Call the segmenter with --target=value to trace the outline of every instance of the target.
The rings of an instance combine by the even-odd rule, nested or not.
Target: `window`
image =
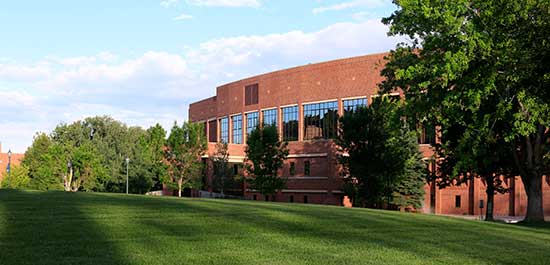
[[[311,170],[311,166],[310,161],[305,161],[304,164],[304,175],[306,176],[310,176]]]
[[[278,120],[278,118],[277,109],[272,109],[268,110],[264,110],[263,113],[263,124],[266,125],[270,125],[277,126]]]
[[[335,101],[332,102],[318,103],[304,105],[304,140],[323,139],[331,139],[335,138],[337,134],[338,114],[338,103]]]
[[[229,141],[229,121],[227,117],[220,119],[220,141],[224,143],[228,143]]]
[[[293,107],[288,107],[282,108],[283,122],[283,141],[297,141],[298,139],[298,106],[291,106]]]
[[[258,104],[258,88],[259,88],[258,84],[252,84],[254,85],[249,85],[245,87],[245,104],[246,106],[251,105]]]
[[[289,171],[290,176],[294,176],[295,174],[295,162],[290,162],[290,166]]]
[[[243,133],[242,128],[242,115],[240,114],[238,115],[232,116],[232,143],[237,144],[242,144]]]
[[[292,203],[294,202],[294,197],[295,196],[291,195],[289,200],[291,204]]]
[[[253,196],[253,200],[256,201],[257,200],[257,196],[255,193]]]
[[[209,121],[209,131],[208,138],[209,142],[217,142],[217,124],[216,120],[211,120],[213,121]]]
[[[259,113],[257,112],[254,112],[246,114],[247,122],[247,135],[249,135],[259,124]]]
[[[308,196],[304,196],[303,202],[307,204],[308,202]]]
[[[233,175],[239,175],[239,166],[238,164],[234,164],[233,167]]]
[[[456,208],[460,208],[461,206],[461,197],[460,195],[456,195],[455,200],[455,206]]]
[[[434,145],[435,143],[435,139],[436,131],[435,126],[431,123],[426,122],[420,126],[419,143],[422,144],[429,144]]]
[[[343,107],[345,112],[351,111],[355,111],[356,110],[360,107],[366,107],[367,105],[367,99],[365,98],[359,98],[355,99],[343,100]]]

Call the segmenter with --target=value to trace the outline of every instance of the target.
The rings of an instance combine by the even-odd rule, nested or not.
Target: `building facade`
[[[10,160],[8,156],[8,151],[3,152],[2,148],[2,144],[0,142],[0,183],[1,183],[5,175],[7,175],[7,169],[9,160]],[[24,154],[20,154],[12,153],[11,156],[11,167],[16,166],[20,164],[24,156]]]
[[[235,175],[242,174],[247,134],[259,124],[271,124],[276,125],[283,141],[287,141],[290,154],[279,174],[288,179],[287,188],[272,198],[267,198],[253,190],[247,188],[245,183],[236,183],[233,187],[234,194],[253,200],[273,200],[287,202],[344,205],[343,181],[340,168],[337,162],[337,151],[333,140],[337,134],[337,120],[345,111],[370,104],[372,98],[378,96],[378,84],[384,79],[379,75],[385,63],[384,58],[386,54],[382,53],[307,65],[255,76],[220,86],[216,90],[215,96],[191,104],[189,108],[189,117],[190,121],[203,123],[209,144],[207,154],[203,159],[206,166],[204,184],[208,191],[216,191],[213,170],[210,159],[216,152],[216,144],[220,142],[228,143],[229,159]],[[482,210],[477,203],[486,197],[483,183],[477,179],[469,183],[440,190],[434,183],[427,183],[425,187],[426,194],[423,211],[441,214],[480,214]],[[526,198],[520,181],[507,180],[513,192],[503,195],[498,195],[496,199],[495,215],[520,215],[525,212]],[[424,130],[419,140],[420,149],[431,168],[434,166],[432,145],[435,141],[435,129]],[[546,209],[550,212],[550,197],[545,197]],[[545,185],[545,196],[550,196],[549,186]],[[388,95],[402,97],[399,93]]]

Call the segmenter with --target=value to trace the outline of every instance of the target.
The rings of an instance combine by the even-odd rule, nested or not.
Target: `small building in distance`
[[[7,168],[9,160],[8,153],[9,150],[3,150],[2,147],[2,143],[0,143],[0,183],[1,183],[5,175],[7,175]],[[20,164],[24,157],[24,154],[11,153],[11,167],[16,166]]]

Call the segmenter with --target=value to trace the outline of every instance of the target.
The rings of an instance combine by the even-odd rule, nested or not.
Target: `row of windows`
[[[304,140],[323,139],[331,139],[335,138],[337,134],[338,114],[338,105],[337,101],[330,102],[305,104],[303,109],[304,123]],[[284,141],[297,141],[299,128],[298,124],[299,115],[298,110],[298,106],[282,107],[282,137]],[[242,144],[243,140],[242,123],[242,114],[231,116],[232,122],[232,143],[238,144]],[[263,120],[263,124],[278,126],[278,113],[277,109],[262,110]],[[246,129],[248,135],[259,125],[259,112],[246,113]],[[360,107],[367,105],[367,98],[361,98],[359,99],[342,100],[345,111],[355,110]],[[229,134],[228,117],[220,119],[220,141],[229,143]]]

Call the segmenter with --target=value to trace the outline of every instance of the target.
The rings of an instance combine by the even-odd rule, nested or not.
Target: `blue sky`
[[[131,125],[148,126],[158,122],[167,128],[176,120],[186,120],[188,103],[214,94],[215,87],[234,80],[274,70],[303,64],[391,50],[399,40],[386,37],[387,27],[380,23],[380,18],[389,15],[395,9],[390,0],[312,0],[308,1],[254,0],[114,0],[76,1],[63,0],[35,1],[16,1],[3,1],[0,10],[0,113],[0,138],[4,151],[9,148],[17,152],[24,152],[36,132],[49,132],[60,122],[68,123],[93,115],[110,115]]]

